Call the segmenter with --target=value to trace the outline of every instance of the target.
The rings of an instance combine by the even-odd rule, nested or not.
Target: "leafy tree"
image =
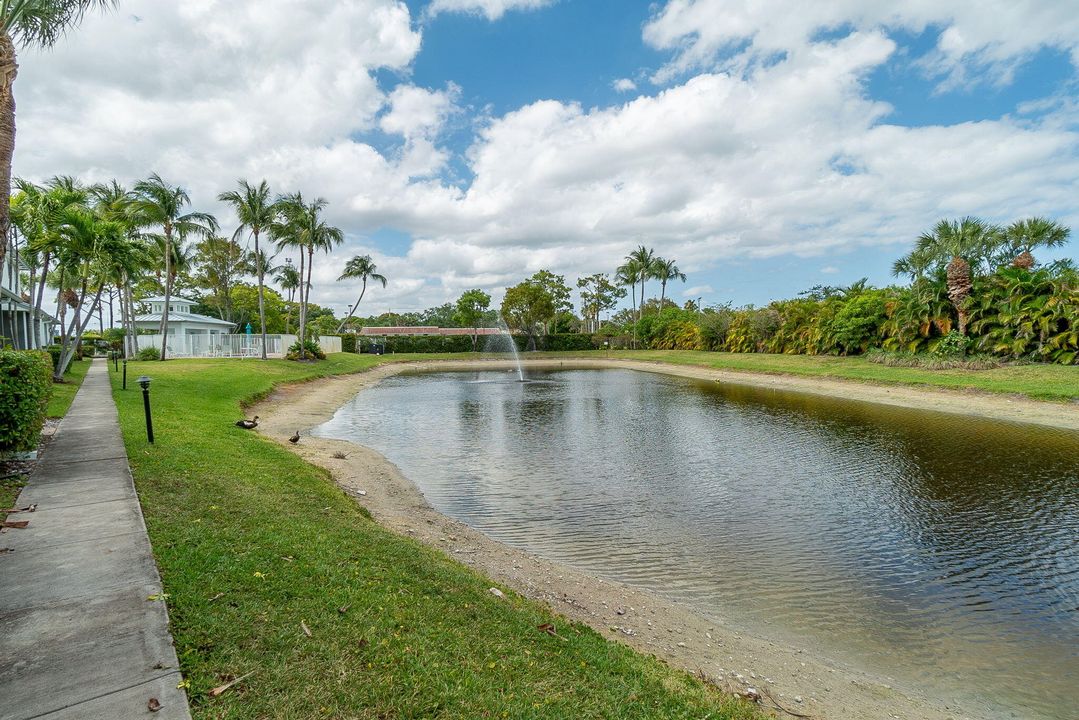
[[[602,273],[598,273],[593,275],[581,278],[577,282],[582,301],[582,314],[588,323],[588,332],[597,332],[600,326],[600,314],[616,307],[618,301],[626,296],[626,290],[622,287],[613,283],[607,275]]]
[[[295,293],[299,289],[301,282],[301,278],[300,273],[292,263],[291,259],[287,259],[285,263],[279,267],[275,274],[274,278],[283,291],[287,292],[287,309],[285,321],[285,333],[289,333],[289,324],[293,307]]]
[[[233,322],[233,314],[231,289],[238,279],[244,275],[245,266],[243,249],[235,240],[223,237],[208,237],[195,244],[195,259],[198,269],[193,279],[197,287],[210,291],[210,305],[216,309],[217,317]]]
[[[249,322],[253,325],[259,323],[260,299],[257,286],[248,283],[240,282],[232,286],[229,291],[230,297],[229,304],[232,309],[233,315],[232,321],[236,323],[239,330],[242,333]],[[285,333],[285,303],[280,294],[270,287],[264,287],[262,295],[262,308],[266,323],[268,333]]]
[[[358,279],[362,281],[361,291],[355,304],[350,307],[348,314],[336,330],[337,334],[341,332],[345,325],[354,315],[364,295],[369,280],[379,282],[385,288],[387,284],[387,278],[377,272],[377,266],[369,255],[355,256],[347,262],[343,273],[338,277],[338,281],[349,279]]]
[[[483,321],[490,307],[491,296],[479,289],[473,289],[464,292],[456,302],[455,307],[454,320],[463,327],[472,328],[472,350],[476,352],[478,341],[478,328]]]
[[[0,239],[0,265],[7,253],[7,241],[10,225],[11,170],[15,143],[15,111],[14,84],[18,71],[17,48],[51,48],[68,31],[78,26],[88,10],[111,8],[114,4],[113,0],[3,0],[0,4]]]
[[[540,270],[531,276],[527,281],[541,288],[550,296],[554,309],[552,316],[543,322],[544,334],[551,332],[551,323],[558,314],[564,312],[572,312],[573,306],[570,300],[571,290],[567,284],[563,275],[556,275],[547,270]]]
[[[555,303],[548,291],[536,283],[526,281],[507,289],[501,308],[501,314],[507,324],[513,329],[526,335],[530,344],[534,343],[534,338],[540,328],[553,319],[556,313]]]
[[[442,327],[457,327],[461,325],[455,320],[456,310],[456,306],[452,303],[444,303],[444,304],[425,309],[419,313],[417,323],[420,325]]]
[[[165,280],[164,301],[160,331],[162,335],[160,361],[166,359],[169,306],[173,285],[174,275],[172,267],[174,233],[179,233],[181,240],[188,235],[210,236],[218,227],[214,216],[201,212],[183,212],[191,198],[183,188],[166,183],[158,174],[154,173],[149,179],[140,181],[134,187],[135,197],[131,206],[135,221],[140,227],[160,226],[162,230]]]

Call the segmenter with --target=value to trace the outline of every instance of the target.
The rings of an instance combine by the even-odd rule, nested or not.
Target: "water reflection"
[[[1079,434],[772,390],[693,381],[625,371],[568,371],[545,375],[546,383],[507,383],[501,373],[400,376],[362,393],[318,432],[375,446],[417,482],[435,507],[501,540],[602,575],[648,587],[691,603],[707,613],[736,619],[789,642],[826,648],[856,663],[916,684],[943,698],[984,707],[988,716],[1069,717],[1079,699]]]

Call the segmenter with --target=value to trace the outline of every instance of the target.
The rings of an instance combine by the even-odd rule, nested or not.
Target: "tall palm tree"
[[[210,214],[199,212],[183,212],[190,203],[190,195],[182,188],[167,183],[155,172],[149,179],[137,182],[134,188],[135,198],[131,205],[133,216],[141,227],[160,226],[163,230],[165,285],[163,310],[160,328],[162,334],[160,360],[166,359],[169,306],[171,297],[173,274],[171,264],[174,231],[182,236],[193,235],[211,236],[217,229],[216,219]]]
[[[366,287],[369,280],[380,282],[385,289],[387,282],[387,278],[377,272],[377,267],[370,255],[354,256],[347,262],[344,272],[338,277],[338,281],[349,279],[360,279],[362,283],[361,292],[355,304],[351,306],[347,316],[338,327],[337,333],[340,333],[355,313],[365,293]]]
[[[662,311],[665,298],[665,292],[667,283],[672,280],[687,281],[687,276],[677,266],[675,260],[667,260],[660,258],[656,258],[655,264],[654,277],[661,281],[661,287],[660,310]]]
[[[1002,230],[1003,250],[1006,255],[1000,258],[1003,262],[1010,262],[1013,266],[1030,270],[1035,263],[1032,251],[1036,248],[1043,247],[1048,248],[1061,246],[1067,243],[1070,235],[1070,229],[1061,224],[1043,217],[1033,217],[1014,222]]]
[[[300,316],[299,320],[300,358],[305,358],[306,354],[304,344],[307,339],[307,308],[310,294],[314,252],[330,250],[344,239],[343,231],[324,222],[322,212],[329,203],[321,197],[307,204],[299,192],[280,198],[278,218],[271,226],[270,231],[280,247],[292,247],[300,249]],[[306,279],[304,276],[306,259]]]
[[[300,273],[292,263],[291,259],[287,259],[286,264],[279,266],[275,275],[275,279],[282,290],[287,293],[287,309],[285,323],[285,333],[289,333],[289,323],[291,319],[292,306],[296,290],[300,287],[301,281]]]
[[[917,241],[914,253],[930,258],[939,265],[946,264],[948,296],[956,311],[959,333],[965,336],[969,319],[968,302],[973,289],[973,272],[985,264],[992,250],[998,230],[976,218],[967,217],[957,221],[940,220],[931,232],[924,233]]]
[[[272,201],[269,187],[265,179],[256,186],[252,186],[245,180],[239,180],[239,191],[222,192],[217,199],[232,206],[238,217],[240,223],[233,236],[234,241],[238,239],[245,230],[250,232],[254,242],[254,254],[257,259],[262,257],[259,245],[261,233],[269,228],[275,220],[278,210],[276,203]],[[266,360],[266,330],[264,296],[264,279],[266,271],[266,263],[256,262],[255,266],[258,290],[260,328],[261,332],[261,359]]]
[[[7,252],[7,240],[10,223],[11,170],[15,141],[15,103],[13,86],[18,73],[17,48],[50,48],[69,30],[78,26],[87,11],[112,7],[116,0],[0,0],[0,239],[0,264]]]
[[[617,268],[615,278],[617,283],[621,286],[631,288],[630,294],[633,311],[633,316],[637,316],[636,293],[636,286],[641,274],[639,263],[635,260],[630,259]],[[634,323],[633,330],[633,346],[636,347],[636,323]]]
[[[657,258],[653,250],[641,245],[636,249],[626,256],[626,261],[635,261],[638,271],[638,277],[641,287],[641,299],[638,308],[638,321],[643,313],[643,308],[645,301],[645,284],[646,280],[657,276]]]

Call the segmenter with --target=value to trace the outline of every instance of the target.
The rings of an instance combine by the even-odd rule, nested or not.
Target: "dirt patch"
[[[342,488],[367,508],[381,525],[434,547],[489,577],[498,584],[545,603],[564,616],[588,624],[602,634],[710,680],[734,692],[762,688],[781,705],[795,713],[821,719],[868,720],[895,718],[906,720],[961,720],[992,717],[988,710],[960,709],[889,678],[867,673],[805,648],[791,647],[725,622],[705,617],[686,606],[633,587],[595,577],[502,544],[435,511],[399,469],[376,451],[349,442],[310,437],[305,431],[329,419],[337,409],[361,390],[391,375],[410,370],[502,369],[511,366],[503,361],[453,362],[387,364],[361,374],[334,377],[279,389],[251,410],[261,416],[259,431],[314,464],[327,468]],[[617,367],[829,395],[888,404],[1079,429],[1079,409],[1027,400],[817,379],[747,374],[653,363],[593,360],[545,360],[525,363],[532,368],[586,368]],[[298,430],[303,435],[297,445],[286,440]]]

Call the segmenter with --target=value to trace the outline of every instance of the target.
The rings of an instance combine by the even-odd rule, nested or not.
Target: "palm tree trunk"
[[[355,313],[365,293],[366,287],[366,279],[364,279],[362,285],[361,292],[355,304],[351,308],[346,318],[342,321],[337,330],[337,333],[340,334],[345,326]]]
[[[49,265],[51,258],[50,252],[45,251],[43,258],[41,272],[41,276],[36,294],[34,300],[34,311],[35,327],[34,331],[37,347],[41,348],[40,337],[40,319],[42,302],[46,283]]]
[[[133,357],[138,353],[137,336],[137,332],[135,324],[135,310],[130,282],[130,277],[125,277],[125,294],[128,310],[128,315],[129,321],[127,329],[127,338],[128,346],[124,357]]]
[[[172,228],[170,224],[164,225],[165,249],[165,287],[164,302],[160,327],[162,336],[161,343],[161,350],[159,360],[162,361],[166,360],[168,321],[172,284],[171,261],[171,234]]]
[[[661,281],[661,297],[659,307],[659,311],[662,312],[664,308],[665,294],[665,290],[667,282],[665,279]]]
[[[631,284],[631,298],[633,309],[633,314],[637,316],[636,289],[636,284],[635,282]],[[636,341],[637,332],[636,323],[633,324],[633,348],[636,349],[637,339]]]
[[[11,171],[15,141],[15,103],[13,87],[18,71],[15,45],[10,35],[3,31],[0,35],[0,239],[0,266],[7,252],[7,240],[10,224]]]
[[[304,267],[305,260],[303,247],[301,250],[300,286],[299,290],[300,296],[299,325],[298,329],[300,346],[300,360],[305,359],[306,325],[306,310],[307,294],[304,289],[309,287],[309,282],[304,276]]]
[[[264,269],[261,257],[259,253],[259,232],[257,228],[253,230],[255,255],[257,266],[258,296],[259,304],[259,314],[261,334],[261,359],[266,360],[266,344],[267,340],[264,305]]]

